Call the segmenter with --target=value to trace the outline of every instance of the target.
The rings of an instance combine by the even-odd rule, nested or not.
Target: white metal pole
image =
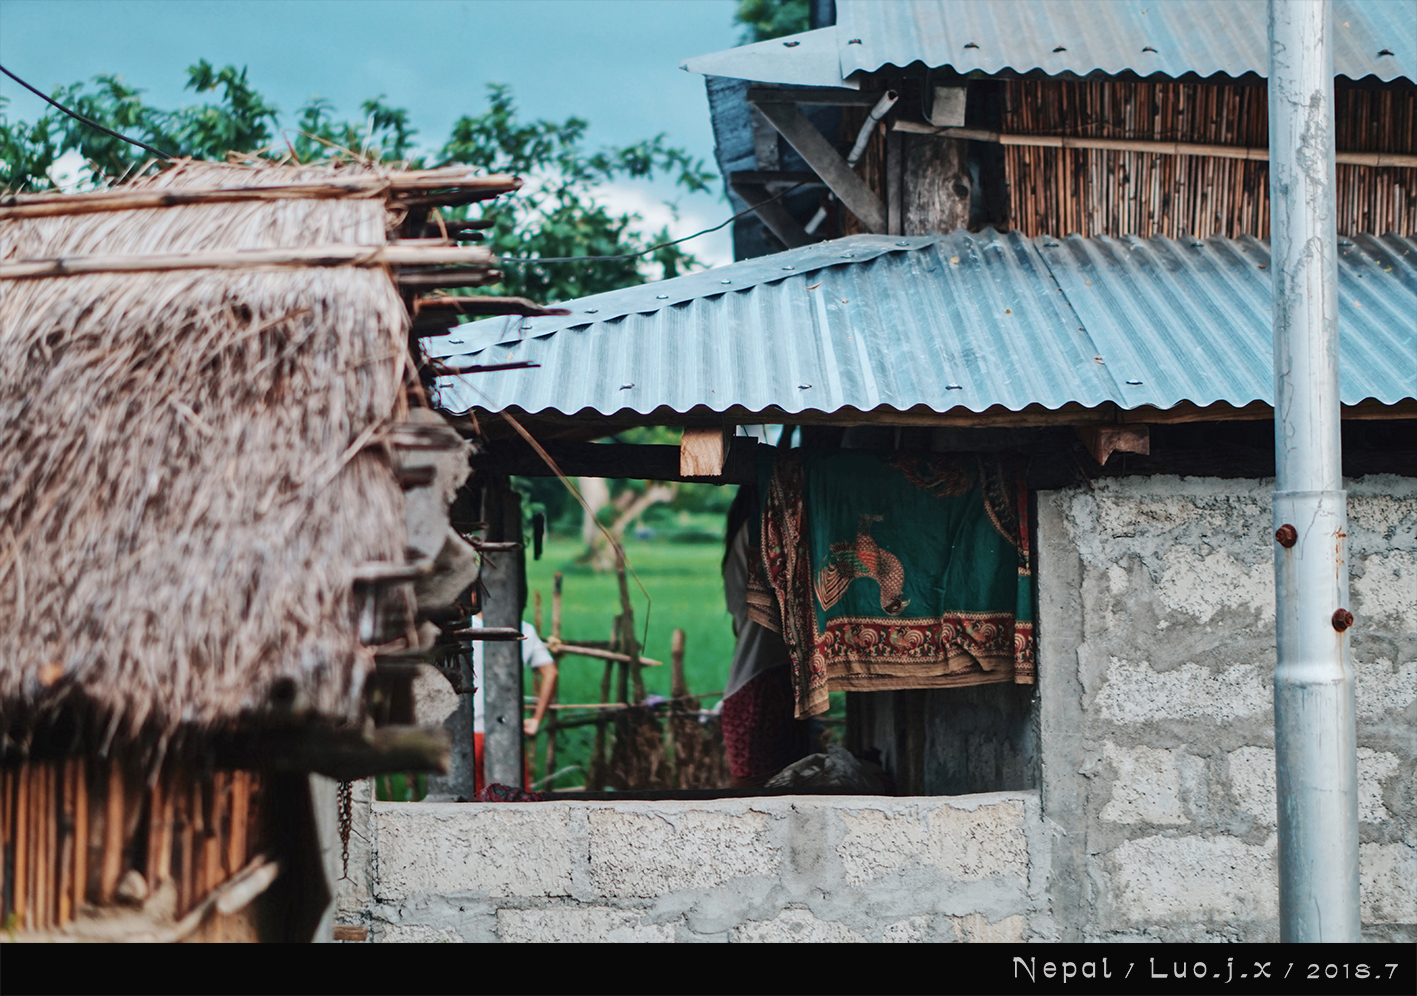
[[[1269,107],[1277,488],[1274,497],[1277,651],[1274,691],[1277,777],[1280,935],[1284,942],[1351,942],[1360,940],[1354,674],[1349,657],[1346,498],[1342,483],[1337,321],[1336,214],[1334,152],[1332,26],[1328,0],[1269,0]]]

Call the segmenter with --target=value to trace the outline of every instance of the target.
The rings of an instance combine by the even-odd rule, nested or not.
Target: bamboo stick
[[[105,804],[102,853],[100,871],[99,901],[104,905],[113,902],[121,874],[125,807],[124,802],[124,781],[121,763],[117,758],[110,757],[108,761],[108,789]]]
[[[62,767],[62,818],[60,822],[59,875],[58,880],[57,923],[61,928],[72,922],[74,908],[73,901],[74,859],[76,852],[74,813],[76,803],[77,759],[66,759]]]
[[[204,795],[206,810],[203,843],[204,873],[207,892],[225,880],[222,863],[223,852],[221,830],[226,808],[224,796],[225,773],[218,771],[210,775]]]
[[[76,775],[77,789],[75,801],[75,866],[73,886],[73,910],[77,914],[87,902],[88,892],[88,862],[90,842],[89,836],[90,830],[88,815],[89,787],[87,759],[81,757],[76,760]]]
[[[148,820],[146,855],[144,865],[146,882],[150,893],[156,891],[161,881],[159,870],[161,863],[161,853],[163,805],[163,783],[160,775],[149,788],[147,802]]]
[[[549,652],[555,655],[564,655],[581,656],[613,662],[629,662],[633,659],[627,654],[565,643],[552,637],[548,637],[545,644]],[[642,657],[634,657],[643,666],[663,666],[663,661]]]
[[[74,194],[37,194],[0,196],[0,220],[46,217],[126,210],[151,209],[213,203],[264,202],[281,200],[373,197],[433,190],[444,190],[492,195],[514,191],[522,185],[520,179],[507,175],[494,174],[480,177],[424,177],[404,179],[377,177],[365,177],[323,182],[261,187],[110,191]]]
[[[52,912],[51,905],[55,867],[53,856],[53,834],[54,814],[52,776],[53,771],[52,764],[41,762],[34,767],[37,778],[37,790],[35,794],[35,809],[37,817],[36,902],[36,930],[46,930],[52,925]]]
[[[538,589],[534,591],[534,627],[539,635],[543,631],[542,596],[540,590]]]
[[[232,773],[232,800],[227,862],[229,869],[235,870],[244,867],[246,860],[246,844],[247,822],[249,815],[249,778],[246,772],[238,770]]]
[[[27,260],[0,265],[0,279],[32,279],[109,272],[158,272],[203,269],[243,269],[259,267],[394,266],[484,265],[493,262],[492,250],[479,246],[449,246],[435,247],[390,245],[378,246],[329,245],[324,246],[271,249],[231,250],[133,255],[107,254]]]
[[[16,811],[15,890],[15,912],[23,929],[30,929],[32,925],[32,902],[33,878],[32,841],[33,812],[30,802],[30,766],[23,762],[17,773]]]
[[[191,896],[193,903],[199,902],[210,890],[210,884],[206,879],[206,854],[205,847],[207,827],[206,819],[205,779],[199,776],[193,779],[190,787],[191,811],[190,821],[193,841],[192,848]]]
[[[560,572],[554,573],[551,630],[551,636],[559,641],[561,634],[562,612],[562,594],[563,578]]]
[[[12,778],[10,769],[0,765],[0,924],[10,912],[10,903],[6,899],[6,888],[7,882],[13,889],[13,876],[7,878],[5,872],[8,850],[14,839],[14,833],[11,827],[11,818],[13,807],[11,802]]]
[[[177,815],[178,867],[177,876],[178,914],[186,913],[193,901],[193,811],[191,785],[192,779],[184,773],[182,778],[176,780],[172,791],[181,808]]]

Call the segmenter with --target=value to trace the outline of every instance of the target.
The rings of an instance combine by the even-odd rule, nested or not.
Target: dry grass
[[[328,719],[355,720],[372,657],[356,634],[351,578],[355,564],[404,560],[403,498],[381,450],[363,447],[384,422],[402,417],[408,318],[389,273],[379,268],[329,267],[95,275],[3,282],[0,300],[0,749],[23,742],[67,706],[85,708],[103,740],[206,730],[268,710],[273,683],[293,679],[299,704]],[[0,222],[0,261],[75,255],[385,243],[389,219],[383,197],[212,204]],[[258,186],[327,178],[330,168],[249,167],[188,163],[139,182],[142,186]]]

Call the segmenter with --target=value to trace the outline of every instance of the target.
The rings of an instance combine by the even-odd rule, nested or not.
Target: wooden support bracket
[[[729,446],[729,431],[726,426],[705,428],[685,428],[681,437],[679,471],[682,476],[718,477],[722,475]]]
[[[767,119],[826,184],[843,204],[873,233],[886,234],[888,226],[886,207],[879,197],[855,172],[836,149],[794,104],[770,102],[764,102],[756,105]]]

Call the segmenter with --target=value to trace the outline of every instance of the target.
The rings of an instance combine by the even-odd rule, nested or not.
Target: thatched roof
[[[335,722],[357,720],[373,650],[361,644],[354,590],[356,567],[370,563],[399,564],[405,557],[404,498],[380,442],[381,432],[407,415],[409,315],[388,265],[307,265],[102,272],[16,280],[16,261],[190,253],[209,260],[225,251],[385,245],[404,213],[371,167],[294,167],[186,162],[124,188],[127,192],[225,189],[354,180],[347,194],[250,200],[202,198],[175,206],[117,210],[92,207],[48,217],[1,209],[0,319],[0,753],[63,714],[80,715],[96,736],[163,740],[180,731],[205,732],[292,708]]]

